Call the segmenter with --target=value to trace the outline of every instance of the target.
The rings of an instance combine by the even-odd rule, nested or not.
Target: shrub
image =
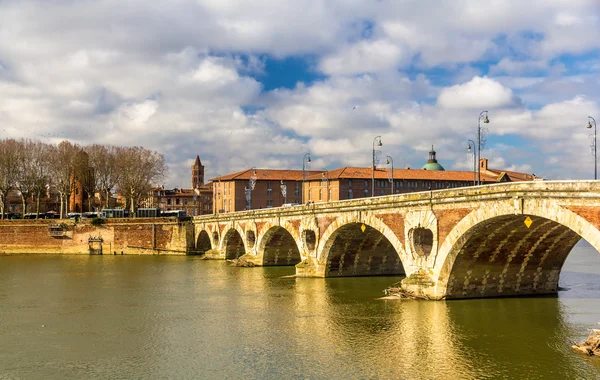
[[[91,225],[98,227],[103,225],[106,224],[106,220],[101,218],[93,218],[91,222]]]

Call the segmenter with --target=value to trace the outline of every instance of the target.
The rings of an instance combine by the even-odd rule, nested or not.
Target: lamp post
[[[596,122],[594,118],[590,116],[588,116],[588,124],[586,128],[591,129],[593,125],[594,129],[594,133],[593,137],[594,137],[593,145],[594,165],[594,179],[597,180],[597,158],[596,151],[597,153],[596,144]]]
[[[372,198],[374,196],[375,188],[374,178],[375,166],[375,158],[376,154],[375,147],[377,142],[377,146],[381,147],[382,145],[381,136],[376,136],[373,141],[372,158],[372,180],[371,184],[372,190],[371,194]]]
[[[305,164],[311,162],[310,153],[306,153],[303,157],[302,170],[302,202],[300,203],[304,204],[304,192],[305,172]]]
[[[474,187],[477,183],[476,170],[477,169],[476,162],[476,147],[475,142],[469,139],[468,144],[467,151],[470,152],[472,151],[473,157],[473,172],[474,178],[473,183]]]
[[[487,111],[483,111],[479,114],[478,121],[478,131],[477,129],[478,137],[478,143],[477,158],[477,162],[479,162],[481,157],[480,158],[481,146],[481,130],[480,123],[483,119],[484,124],[490,123],[489,122],[488,114],[487,116],[488,111],[486,110]],[[478,165],[478,185],[482,184],[481,183],[481,172],[480,168],[481,166],[479,163]]]
[[[394,195],[394,169],[393,160],[391,156],[387,156],[386,164],[391,164],[391,176],[390,180],[391,184],[391,194]]]
[[[256,167],[253,167],[248,170],[254,170],[249,179],[249,183],[245,189],[246,205],[246,209],[249,210],[252,208],[251,199],[251,194],[252,190],[254,190],[256,183]]]
[[[280,182],[280,187],[281,193],[284,199],[284,204],[288,203],[287,202],[287,186],[282,179]]]
[[[325,183],[325,200],[327,203],[329,199],[328,194],[329,190],[328,185],[328,173],[327,169],[324,168],[322,174],[322,178],[323,178],[322,182]]]

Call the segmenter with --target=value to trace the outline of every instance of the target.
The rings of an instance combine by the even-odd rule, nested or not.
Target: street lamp
[[[479,114],[478,121],[478,131],[477,129],[478,136],[478,140],[477,161],[478,163],[480,162],[481,142],[481,130],[480,123],[483,119],[484,124],[489,124],[489,119],[487,113],[489,112],[486,110],[487,111],[483,111]],[[479,163],[478,165],[478,185],[482,184],[481,183],[481,166]]]
[[[322,178],[323,178],[322,182],[325,183],[325,200],[327,203],[329,199],[328,195],[329,191],[328,184],[328,173],[327,169],[324,168],[322,174]]]
[[[476,147],[475,142],[469,139],[468,144],[467,151],[470,152],[472,151],[473,157],[473,172],[474,178],[473,183],[474,187],[477,183],[476,170],[477,169],[476,162]]]
[[[372,198],[374,196],[375,188],[374,178],[375,166],[375,157],[376,155],[375,146],[381,147],[382,145],[381,136],[376,136],[373,141],[372,158],[372,183],[371,181],[372,186],[372,190],[371,194]]]
[[[280,187],[281,193],[284,198],[284,204],[288,203],[287,202],[287,186],[282,179],[280,182]]]
[[[594,179],[597,180],[597,159],[596,150],[597,152],[596,145],[596,122],[594,118],[590,116],[588,116],[588,124],[586,128],[591,129],[593,125],[594,129],[594,141],[592,147],[593,147],[594,163]]]
[[[302,202],[300,203],[304,204],[304,192],[305,172],[305,164],[311,162],[310,153],[306,153],[303,158],[302,169]]]
[[[251,201],[251,194],[252,190],[254,190],[256,184],[257,176],[256,167],[253,167],[248,170],[254,170],[249,179],[249,183],[245,189],[246,205],[246,210],[250,210],[252,206]]]
[[[390,178],[391,186],[391,194],[394,195],[394,169],[393,160],[391,156],[387,156],[386,164],[391,164],[391,180]]]

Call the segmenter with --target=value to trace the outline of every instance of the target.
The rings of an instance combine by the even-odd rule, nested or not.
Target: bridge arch
[[[402,258],[404,254],[402,244],[396,235],[383,223],[374,217],[365,218],[364,222],[353,217],[339,218],[327,228],[321,239],[319,253],[319,262],[325,264],[325,277],[386,275],[401,274],[406,273]]]
[[[258,248],[258,254],[262,259],[262,265],[266,266],[271,265],[297,265],[301,260],[301,256],[297,241],[289,230],[281,226],[274,225],[276,226],[271,226],[262,234]]]
[[[212,248],[212,245],[209,233],[205,230],[200,230],[198,234],[198,237],[196,241],[196,252],[199,254],[203,254],[205,253]]]
[[[244,231],[241,231],[234,227],[229,227],[231,228],[227,229],[222,240],[222,250],[225,254],[225,259],[230,260],[236,259],[246,254],[245,237]]]
[[[440,248],[433,272],[438,274],[435,295],[449,298],[464,298],[548,294],[557,293],[560,272],[567,257],[576,243],[583,237],[600,252],[600,232],[581,216],[560,205],[554,200],[543,201],[529,201],[526,207],[516,207],[512,201],[496,202],[493,208],[484,204],[461,220],[452,230]],[[524,222],[528,218],[532,221],[529,227]]]

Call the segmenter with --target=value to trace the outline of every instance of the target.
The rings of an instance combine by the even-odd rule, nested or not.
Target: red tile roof
[[[438,171],[418,169],[394,169],[394,179],[420,180],[473,181],[474,177],[472,171]],[[344,167],[313,175],[308,177],[307,180],[323,180],[323,173],[330,179],[371,179],[372,173],[371,168],[349,167]],[[388,179],[388,169],[376,168],[374,175],[375,179]],[[481,180],[485,182],[497,182],[496,177],[488,176],[481,173]]]
[[[219,181],[246,180],[249,180],[255,170],[257,180],[293,180],[298,181],[302,180],[302,170],[288,170],[266,169],[249,169],[242,171],[217,177],[210,179],[214,182]],[[305,172],[307,177],[316,173],[320,173],[320,171],[314,171],[306,170]]]
[[[445,171],[417,169],[394,169],[394,179],[416,180],[451,181],[473,181],[474,177],[472,171]],[[218,181],[249,180],[253,172],[256,171],[256,179],[277,181],[282,180],[293,180],[298,181],[302,180],[302,170],[252,169],[242,171],[210,179],[214,182]],[[325,176],[329,179],[371,179],[372,172],[370,167],[344,167],[326,171],[313,171],[306,170],[306,180],[322,180]],[[507,175],[511,181],[526,181],[533,180],[533,176],[529,174],[509,171],[503,171],[492,169],[488,169],[488,173],[494,173],[491,175],[481,172],[481,182],[499,182],[503,174]],[[376,168],[374,175],[375,179],[388,179],[388,170],[383,168]]]
[[[497,174],[499,179],[501,178],[503,174],[507,175],[511,181],[530,181],[534,180],[534,176],[530,174],[510,171],[505,171],[494,169],[488,169],[488,171]]]

